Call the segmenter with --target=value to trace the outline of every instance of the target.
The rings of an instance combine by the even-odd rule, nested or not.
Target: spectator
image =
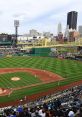
[[[75,115],[72,109],[71,108],[68,114],[68,117],[75,117]]]

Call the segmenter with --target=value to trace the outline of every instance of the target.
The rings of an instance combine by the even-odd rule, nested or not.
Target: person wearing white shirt
[[[75,115],[73,111],[71,109],[68,114],[68,117],[75,117]]]

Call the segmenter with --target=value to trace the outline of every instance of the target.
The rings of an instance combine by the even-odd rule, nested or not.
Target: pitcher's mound
[[[14,81],[19,81],[21,79],[18,77],[12,77],[11,80]]]

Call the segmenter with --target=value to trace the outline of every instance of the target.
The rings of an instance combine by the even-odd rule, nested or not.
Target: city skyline
[[[16,19],[20,21],[19,34],[29,33],[27,32],[31,29],[35,29],[39,31],[40,32],[48,31],[52,33],[57,34],[57,27],[59,22],[63,23],[62,24],[62,29],[64,33],[65,31],[67,19],[67,13],[70,11],[77,11],[78,13],[78,18],[77,22],[78,26],[81,25],[82,25],[82,19],[81,17],[82,13],[81,4],[82,6],[82,1],[80,0],[56,0],[58,1],[52,0],[11,0],[2,0],[4,1],[0,1],[0,33],[4,32],[5,33],[14,33],[14,20]]]

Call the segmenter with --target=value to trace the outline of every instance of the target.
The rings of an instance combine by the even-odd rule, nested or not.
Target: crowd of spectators
[[[33,102],[29,102],[23,105],[21,104],[17,106],[11,106],[3,108],[0,108],[0,117],[82,117],[82,86],[80,85],[81,86],[76,86],[74,87],[61,92],[56,93],[49,95],[48,95],[37,100]]]
[[[9,47],[4,46],[0,47],[0,57],[4,57],[8,55],[16,55],[20,54],[20,50],[17,48]]]

